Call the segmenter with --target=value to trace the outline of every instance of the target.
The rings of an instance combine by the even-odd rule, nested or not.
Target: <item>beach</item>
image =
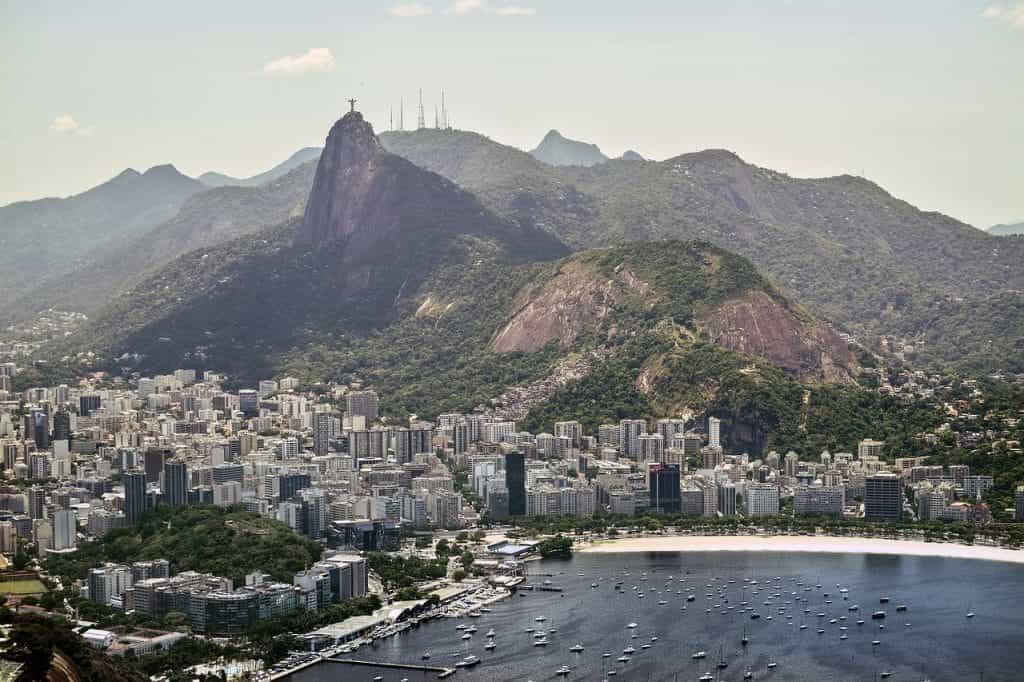
[[[814,536],[660,536],[654,537],[626,538],[602,541],[575,551],[587,553],[686,552],[745,552],[754,551],[905,555],[989,560],[1024,564],[1024,551],[987,546],[946,543],[930,543],[922,541],[848,537]]]

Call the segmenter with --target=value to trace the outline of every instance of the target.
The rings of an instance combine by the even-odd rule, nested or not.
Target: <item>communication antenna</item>
[[[439,130],[440,128],[440,122],[438,110],[437,106],[435,104],[435,109],[434,128]]]
[[[399,131],[404,131],[404,99],[400,99],[400,103],[399,120],[398,127]]]
[[[389,105],[389,131],[393,130],[394,119],[393,110],[393,105]]]
[[[447,130],[449,128],[447,111],[445,101],[445,93],[443,89],[441,92],[441,124],[443,128]]]
[[[420,89],[419,94],[418,115],[417,128],[421,129],[425,127],[425,121],[423,104],[422,95],[422,89]]]

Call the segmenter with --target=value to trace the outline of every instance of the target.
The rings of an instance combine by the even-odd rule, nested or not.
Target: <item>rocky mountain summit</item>
[[[600,150],[597,145],[570,139],[563,136],[556,130],[551,130],[545,135],[540,144],[529,153],[541,162],[554,166],[591,166],[605,162],[609,159]]]

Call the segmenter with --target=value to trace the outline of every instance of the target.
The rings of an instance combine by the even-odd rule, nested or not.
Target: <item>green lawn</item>
[[[0,594],[27,595],[43,593],[47,591],[42,582],[36,579],[26,578],[21,578],[17,579],[9,580],[0,579]]]

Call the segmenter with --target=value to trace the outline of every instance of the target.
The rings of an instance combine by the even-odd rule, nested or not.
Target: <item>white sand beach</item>
[[[754,551],[905,555],[976,559],[1017,563],[1024,563],[1024,551],[979,545],[971,546],[948,543],[930,543],[921,541],[847,537],[811,536],[663,536],[659,537],[627,538],[603,541],[577,551],[595,553],[673,552]]]

